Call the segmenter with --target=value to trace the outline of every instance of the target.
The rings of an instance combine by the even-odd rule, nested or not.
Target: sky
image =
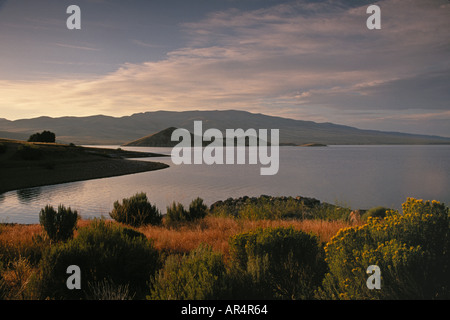
[[[45,116],[85,116],[101,114],[120,117],[142,112],[161,110],[177,111],[190,110],[240,110],[295,119],[342,124],[367,129],[437,135],[450,137],[450,1],[446,0],[336,0],[296,1],[268,0],[38,0],[0,0],[0,118],[12,120]],[[68,30],[66,20],[71,16],[65,12],[69,5],[78,5],[81,10],[81,30]],[[365,11],[373,3],[381,8],[381,29],[369,30],[365,24],[371,14]]]

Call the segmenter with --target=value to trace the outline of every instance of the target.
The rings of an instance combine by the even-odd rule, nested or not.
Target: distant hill
[[[171,127],[155,133],[146,136],[130,142],[123,144],[123,146],[130,146],[153,147],[173,147],[179,144],[182,141],[172,141],[172,133],[178,128]],[[222,133],[222,143],[225,147],[228,141],[226,138],[226,133]],[[191,131],[190,134],[191,146],[195,146],[195,142],[194,140],[195,136]],[[208,146],[212,141],[202,141],[202,146]],[[233,139],[229,139],[230,143],[237,146],[237,137],[233,143]],[[245,143],[246,147],[250,144],[250,140],[246,138]],[[263,140],[257,139],[259,137],[255,136],[257,142]],[[271,144],[266,142],[266,145]]]
[[[152,134],[146,136],[130,142],[123,144],[123,146],[135,146],[156,147],[174,147],[179,142],[171,140],[171,136],[174,130],[178,129],[174,127],[169,128],[165,129],[156,133]],[[193,136],[191,133],[191,137]]]
[[[450,138],[443,137],[371,130],[363,130],[352,127],[330,123],[321,123],[277,117],[234,110],[226,111],[186,111],[182,112],[160,111],[140,113],[122,117],[113,117],[101,115],[85,117],[62,117],[58,118],[44,117],[11,121],[4,119],[0,119],[0,136],[16,139],[23,139],[36,132],[47,130],[55,132],[57,141],[65,143],[122,145],[148,136],[169,128],[184,128],[193,133],[193,120],[203,120],[203,131],[209,128],[217,128],[223,132],[227,129],[280,129],[280,144],[297,145],[312,144],[323,144],[327,145],[340,144],[450,144]]]

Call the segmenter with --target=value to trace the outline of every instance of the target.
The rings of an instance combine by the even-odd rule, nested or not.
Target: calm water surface
[[[176,201],[188,205],[191,200],[199,196],[209,205],[216,201],[232,197],[268,195],[305,196],[336,204],[346,205],[354,209],[365,209],[380,205],[399,209],[408,196],[429,200],[440,200],[448,205],[450,201],[450,146],[331,146],[306,148],[296,147],[280,147],[280,166],[277,176],[260,176],[260,165],[173,165],[169,157],[140,159],[168,163],[171,167],[161,170],[116,177],[19,190],[0,194],[0,222],[21,223],[39,223],[38,215],[41,208],[48,204],[55,206],[63,204],[77,210],[83,218],[108,217],[114,202],[142,191],[165,214],[165,207]],[[123,149],[170,154],[171,148],[154,148],[122,147]]]

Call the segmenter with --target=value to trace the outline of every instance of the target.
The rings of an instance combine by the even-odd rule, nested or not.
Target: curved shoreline
[[[6,172],[2,172],[0,190],[0,194],[21,189],[51,185],[72,182],[104,178],[138,173],[163,169],[170,166],[164,163],[149,161],[142,161],[122,159],[103,159],[101,160],[72,163],[58,164],[53,168],[35,167],[9,168]]]
[[[161,162],[149,161],[129,160],[133,158],[167,157],[161,154],[130,151],[119,149],[110,149],[90,147],[83,147],[50,143],[28,143],[23,141],[0,139],[0,143],[3,147],[0,157],[0,194],[21,189],[72,182],[118,176],[163,169],[170,166]],[[23,156],[34,156],[32,159]]]

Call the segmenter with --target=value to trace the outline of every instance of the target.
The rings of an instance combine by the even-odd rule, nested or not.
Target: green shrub
[[[298,197],[275,197],[264,195],[258,197],[251,197],[245,196],[237,199],[229,198],[224,201],[218,201],[212,204],[209,211],[211,215],[220,216],[231,216],[238,218],[253,220],[269,219],[273,220],[286,219],[310,219],[333,220],[346,220],[351,212],[351,209],[341,205],[334,205],[326,203],[320,203],[320,201],[312,198]]]
[[[196,199],[192,200],[192,201],[189,206],[188,218],[186,218],[190,221],[194,221],[195,220],[204,218],[207,214],[207,211],[208,207],[204,204],[203,199],[202,199],[198,197]]]
[[[141,192],[136,194],[132,197],[123,199],[122,204],[117,201],[114,202],[114,207],[110,215],[115,221],[122,223],[135,227],[137,227],[149,224],[156,225],[161,223],[162,219],[160,211],[153,205],[148,201],[146,194]]]
[[[390,210],[390,209],[380,206],[369,209],[361,217],[362,220],[366,222],[369,217],[376,218],[383,218],[386,216],[386,212]]]
[[[344,221],[348,221],[352,211],[347,204],[337,202],[336,204],[322,203],[314,207],[309,211],[310,213],[311,219],[315,219],[331,221],[339,220]]]
[[[24,160],[31,160],[29,161],[41,159],[42,155],[42,151],[38,146],[31,144],[24,144],[19,146],[16,152],[19,157]]]
[[[187,221],[188,211],[185,210],[184,206],[180,203],[173,202],[170,206],[167,207],[165,219],[165,224],[168,226],[176,226],[178,223]]]
[[[39,218],[40,223],[48,235],[51,240],[58,241],[65,241],[73,236],[73,233],[76,227],[79,216],[76,210],[72,211],[70,207],[66,209],[63,205],[59,205],[57,212],[52,206],[48,205],[40,211]]]
[[[182,256],[176,255],[171,255],[167,257],[164,267],[160,270],[154,279],[151,288],[151,293],[147,299],[162,300],[196,300],[219,299],[226,295],[226,268],[224,264],[222,255],[213,251],[209,246],[200,245],[199,247],[189,253]]]
[[[100,283],[106,280],[118,287],[128,288],[129,295],[138,299],[143,298],[148,291],[148,282],[155,273],[159,266],[159,257],[151,241],[142,234],[134,230],[112,223],[107,223],[103,220],[94,220],[89,226],[80,229],[77,237],[66,242],[54,246],[43,256],[40,266],[40,281],[42,298],[61,299],[83,299],[96,295],[92,288],[98,287]],[[69,265],[77,265],[81,271],[81,290],[69,290],[66,285],[66,281],[69,276],[66,272]]]
[[[450,230],[449,209],[439,202],[418,200],[409,197],[402,207],[403,215],[394,210],[388,211],[384,219],[369,217],[366,225],[347,228],[339,231],[326,246],[326,257],[330,270],[324,279],[322,297],[330,299],[450,299],[450,293]],[[377,265],[381,272],[381,290],[369,290],[366,285],[368,275],[365,270],[371,265]]]
[[[234,286],[235,293],[246,299],[313,299],[315,289],[319,286],[326,271],[326,267],[318,240],[315,236],[289,228],[274,228],[258,229],[230,237],[230,252],[233,271],[238,287]]]
[[[231,214],[238,218],[248,219],[252,220],[269,219],[275,220],[275,219],[298,218],[304,218],[307,213],[307,208],[301,201],[297,201],[296,199],[291,197],[285,198],[286,197],[278,198],[264,196],[257,198],[253,198],[245,197],[234,203],[228,206],[225,202],[221,211],[220,205],[214,208],[214,212],[217,214]]]
[[[166,217],[165,222],[167,226],[175,226],[179,223],[195,221],[195,220],[204,218],[206,216],[208,207],[204,204],[202,199],[198,197],[191,202],[188,210],[186,210],[182,204],[174,202],[169,206],[167,208]]]

